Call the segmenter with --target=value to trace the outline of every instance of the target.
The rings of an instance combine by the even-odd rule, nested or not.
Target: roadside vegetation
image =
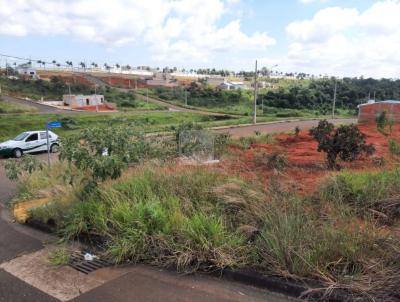
[[[85,83],[74,82],[72,79],[67,83],[67,81],[61,77],[54,76],[49,81],[40,79],[36,80],[11,79],[4,77],[0,77],[0,84],[3,94],[13,96],[38,100],[62,100],[62,96],[69,93],[70,90],[72,94],[93,94],[95,93],[104,95],[106,101],[116,103],[119,110],[123,111],[140,110],[164,110],[168,107],[151,103],[147,103],[136,98],[135,95],[129,92],[123,92],[119,91],[115,88],[109,87],[98,87],[96,88]],[[6,113],[13,113],[12,111],[10,112],[3,112]]]
[[[1,99],[1,95],[0,98],[0,114],[6,114],[25,113],[33,113],[37,112],[37,109],[36,108],[31,106],[18,104],[14,104],[9,102],[7,102]]]
[[[141,136],[138,128],[129,136],[120,128],[87,129],[66,140],[59,155],[63,159],[50,168],[44,167],[21,174],[18,194],[14,202],[27,198],[49,196],[51,202],[30,212],[30,218],[51,225],[65,241],[76,239],[91,242],[103,253],[118,263],[147,263],[184,272],[221,270],[225,268],[253,270],[266,274],[312,283],[316,288],[305,295],[323,301],[327,296],[339,293],[364,301],[396,301],[399,294],[400,271],[398,266],[399,240],[396,230],[400,222],[399,218],[400,172],[397,166],[374,166],[374,158],[358,158],[357,148],[350,150],[352,162],[339,172],[329,172],[324,156],[316,157],[306,165],[293,160],[299,144],[304,144],[318,156],[318,142],[310,134],[298,132],[273,136],[257,133],[250,139],[233,140],[227,136],[219,136],[217,141],[221,163],[215,166],[189,165],[181,163],[177,143],[180,131],[202,128],[194,124],[185,124],[175,127],[175,135],[166,138]],[[291,182],[303,182],[311,175],[316,172],[310,190],[297,191]],[[54,264],[64,263],[65,257],[63,251],[54,254]],[[383,154],[379,144],[378,155],[391,159],[387,144]],[[372,171],[352,168],[359,161]],[[343,139],[352,137],[353,131],[344,131],[341,135]],[[375,129],[372,134],[388,139]],[[279,151],[280,145],[286,146],[286,153]],[[359,129],[361,134],[367,127]],[[109,156],[103,156],[105,149]],[[110,137],[110,131],[116,134]]]

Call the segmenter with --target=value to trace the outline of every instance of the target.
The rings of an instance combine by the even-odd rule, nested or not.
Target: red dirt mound
[[[308,194],[314,192],[323,178],[335,172],[330,171],[326,168],[325,157],[325,153],[317,151],[317,143],[308,133],[303,133],[298,136],[291,134],[279,134],[274,136],[275,142],[271,144],[253,144],[248,150],[242,150],[236,147],[232,147],[230,151],[231,157],[221,163],[220,168],[248,179],[260,179],[267,186],[272,175],[278,175],[287,188],[294,189],[301,194]],[[375,125],[360,125],[359,128],[367,137],[367,143],[372,143],[376,150],[375,154],[371,157],[363,157],[353,162],[340,162],[342,169],[361,170],[368,170],[379,169],[376,162],[376,158],[384,158],[386,163],[386,168],[391,166],[398,160],[391,156],[387,146],[390,139],[400,142],[400,125],[393,126],[392,133],[387,129],[387,135],[378,132]],[[288,161],[288,165],[286,169],[280,172],[274,171],[263,166],[257,162],[256,157],[263,152],[269,154],[274,153],[285,154]]]

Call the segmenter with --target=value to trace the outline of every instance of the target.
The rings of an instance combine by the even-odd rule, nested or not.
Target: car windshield
[[[30,133],[24,132],[18,135],[13,139],[16,141],[21,141],[25,139],[29,134]]]

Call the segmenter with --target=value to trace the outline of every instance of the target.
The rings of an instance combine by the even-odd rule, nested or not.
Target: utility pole
[[[333,102],[332,113],[332,119],[336,118],[335,117],[335,108],[336,104],[337,90],[337,81],[335,78],[334,94]]]
[[[257,59],[255,62],[255,67],[254,84],[254,101],[253,124],[256,124],[257,122]]]

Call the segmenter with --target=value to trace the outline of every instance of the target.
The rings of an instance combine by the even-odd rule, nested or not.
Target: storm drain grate
[[[71,256],[70,262],[69,265],[73,268],[83,273],[88,274],[96,270],[106,267],[113,265],[110,261],[96,257],[92,260],[85,260],[84,256],[87,252],[79,251],[75,251]]]

